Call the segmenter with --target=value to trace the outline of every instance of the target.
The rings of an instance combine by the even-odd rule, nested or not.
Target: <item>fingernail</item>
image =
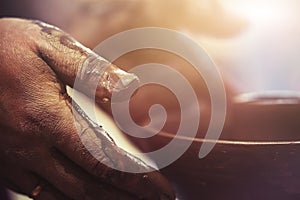
[[[103,58],[93,53],[85,60],[85,61],[82,65],[78,78],[80,84],[86,87],[81,88],[88,88],[89,91],[84,91],[92,95],[97,91],[102,102],[110,102],[113,93],[116,101],[123,101],[130,98],[129,93],[136,91],[139,85],[139,78],[134,74],[125,72],[119,68],[107,61]]]
[[[125,74],[120,77],[120,79],[117,84],[115,89],[120,90],[128,88],[131,85],[136,82],[139,82],[139,78],[134,74],[130,73],[127,73]]]
[[[112,88],[111,92],[112,96],[112,102],[121,102],[127,100],[128,100],[134,95],[138,88],[140,83],[139,79],[136,75],[132,73],[128,73],[124,71],[117,68],[118,69],[113,72],[116,75],[118,80],[114,82],[116,83],[110,88]]]

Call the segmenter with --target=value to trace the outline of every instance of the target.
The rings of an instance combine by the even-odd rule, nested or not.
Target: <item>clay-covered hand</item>
[[[101,80],[107,80],[99,82],[96,93],[96,99],[100,101],[109,98],[112,90],[120,91],[126,88],[135,78],[133,74],[128,74],[105,61],[77,42],[67,34],[52,26],[36,21],[9,19],[0,19],[0,143],[0,181],[13,190],[33,197],[39,200],[73,199],[77,200],[90,199],[174,199],[174,193],[168,182],[156,171],[148,173],[129,173],[116,170],[106,166],[113,163],[118,169],[127,168],[141,172],[150,167],[133,158],[124,151],[118,148],[102,129],[94,126],[79,108],[74,109],[65,89],[67,85],[72,87],[76,77],[87,84],[79,90],[89,95],[93,94],[89,86],[99,74]],[[38,194],[32,192],[37,185],[42,186]],[[89,145],[89,150],[83,145],[82,140]],[[127,80],[122,84],[116,84],[121,79]],[[98,159],[90,154],[91,148]],[[96,134],[98,136],[95,141],[91,140]]]

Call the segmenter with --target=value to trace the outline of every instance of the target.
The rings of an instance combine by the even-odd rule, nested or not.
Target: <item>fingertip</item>
[[[129,173],[126,179],[124,179],[124,185],[121,185],[121,188],[123,188],[134,195],[139,199],[148,200],[174,200],[175,198],[175,193],[171,185],[166,178],[165,178],[157,171],[152,171],[152,172],[136,174]]]
[[[168,180],[157,171],[153,171],[143,176],[143,179],[147,180],[153,189],[157,194],[155,195],[159,198],[156,199],[163,200],[171,200],[175,199],[175,193],[171,185]]]

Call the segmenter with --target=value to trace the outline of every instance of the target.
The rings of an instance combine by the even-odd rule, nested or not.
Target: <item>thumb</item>
[[[107,102],[111,98],[112,92],[121,93],[133,88],[137,88],[138,84],[138,77],[135,75],[124,71],[109,62],[89,49],[83,46],[68,34],[57,28],[39,21],[34,21],[34,24],[38,26],[38,31],[40,36],[36,44],[37,49],[36,50],[39,55],[52,69],[64,85],[68,85],[72,87],[75,85],[76,89],[84,93],[89,96],[96,96],[97,102]]]

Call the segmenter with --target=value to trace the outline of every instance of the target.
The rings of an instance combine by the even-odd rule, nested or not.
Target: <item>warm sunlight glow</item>
[[[226,8],[234,12],[242,17],[244,17],[254,23],[275,22],[277,21],[275,20],[281,20],[288,15],[288,11],[287,13],[285,7],[286,6],[285,1],[280,0],[276,1],[266,0],[251,0],[253,1],[247,0],[229,0],[225,1],[219,1],[223,3]]]

